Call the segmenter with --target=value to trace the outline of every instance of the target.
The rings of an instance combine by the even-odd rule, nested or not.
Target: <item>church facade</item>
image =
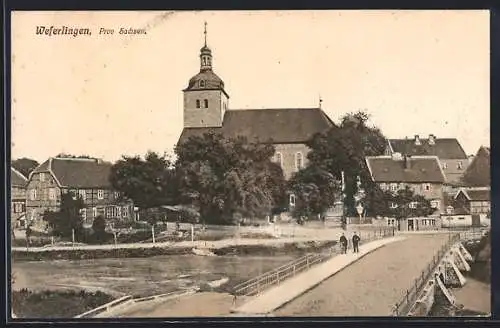
[[[276,150],[274,157],[274,161],[281,164],[286,180],[307,164],[307,154],[309,150],[305,143],[315,134],[323,132],[335,125],[321,108],[280,108],[258,109],[234,109],[229,106],[229,95],[226,91],[223,80],[214,72],[212,50],[206,45],[206,29],[205,32],[205,43],[200,52],[200,71],[189,80],[188,86],[184,89],[183,114],[184,127],[179,140],[179,144],[194,136],[201,136],[207,133],[218,133],[227,138],[242,136],[246,137],[249,141],[256,141],[273,144]]]

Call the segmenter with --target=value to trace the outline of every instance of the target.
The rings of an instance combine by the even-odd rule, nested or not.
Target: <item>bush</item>
[[[99,291],[94,292],[80,291],[55,291],[47,290],[39,292],[35,292],[25,289],[18,291],[13,291],[12,296],[12,308],[14,313],[20,318],[70,318],[95,308],[112,301],[114,297]]]

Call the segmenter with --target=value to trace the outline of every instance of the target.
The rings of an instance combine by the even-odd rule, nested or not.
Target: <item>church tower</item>
[[[207,45],[207,24],[205,21],[204,38],[205,42],[200,51],[200,69],[199,73],[192,77],[189,81],[188,87],[183,90],[184,94],[184,128],[199,127],[221,127],[224,114],[228,106],[229,97],[224,88],[224,83],[221,78],[214,73],[212,64],[213,60],[211,49]]]

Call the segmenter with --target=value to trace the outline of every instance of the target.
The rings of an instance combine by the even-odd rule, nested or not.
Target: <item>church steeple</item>
[[[212,55],[211,50],[207,45],[207,22],[205,22],[204,25],[204,46],[201,48],[200,53],[200,71],[212,70]]]

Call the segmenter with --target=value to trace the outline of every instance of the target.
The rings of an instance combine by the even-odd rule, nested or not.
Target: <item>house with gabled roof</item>
[[[14,228],[20,228],[25,226],[24,218],[26,209],[26,187],[28,183],[28,179],[21,173],[17,170],[11,166],[11,206],[10,210],[11,226]]]
[[[206,42],[200,51],[200,71],[190,79],[187,87],[183,90],[184,96],[184,128],[178,141],[179,145],[194,136],[201,136],[207,133],[216,133],[228,138],[242,136],[253,142],[272,143],[276,149],[274,161],[280,164],[287,179],[295,172],[307,165],[307,155],[309,150],[305,143],[310,140],[314,134],[323,132],[335,125],[321,108],[285,108],[263,109],[229,109],[229,95],[225,88],[224,82],[213,70],[212,50],[208,47]]]
[[[446,205],[446,211],[442,216],[442,221],[443,227],[469,227],[490,226],[491,222],[491,193],[489,188],[477,187],[472,189],[468,188],[460,188],[454,196],[450,196]]]
[[[417,195],[422,195],[431,202],[432,207],[436,209],[432,217],[437,218],[444,211],[443,202],[444,195],[443,188],[446,179],[444,173],[437,156],[403,156],[398,153],[396,153],[391,156],[370,156],[366,158],[367,166],[372,180],[384,191],[390,191],[395,193],[408,187]],[[417,228],[417,223],[410,219],[407,221],[409,231]],[[429,220],[426,218],[425,224],[436,225],[435,219]]]
[[[58,211],[61,204],[61,195],[70,192],[74,198],[80,196],[86,207],[80,212],[85,225],[91,225],[96,216],[102,216],[109,220],[126,220],[133,219],[133,205],[130,201],[123,198],[121,194],[112,188],[109,177],[112,164],[98,159],[90,158],[53,157],[45,161],[31,172],[26,188],[27,196],[26,205],[27,217],[29,221],[40,227],[45,226],[42,218],[44,211]]]
[[[436,156],[439,160],[442,169],[446,178],[446,184],[453,184],[459,182],[469,164],[469,159],[459,141],[455,138],[437,138],[434,134],[430,134],[427,138],[422,138],[417,134],[413,138],[395,139],[388,139],[385,154],[390,155],[394,153],[399,153],[403,155],[416,156]]]

